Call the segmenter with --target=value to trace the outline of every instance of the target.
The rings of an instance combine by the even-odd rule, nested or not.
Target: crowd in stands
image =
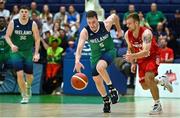
[[[58,72],[58,69],[62,69],[62,57],[68,53],[74,54],[76,49],[76,45],[78,38],[78,29],[80,25],[81,16],[75,8],[73,4],[72,4],[67,7],[59,4],[59,11],[56,13],[51,13],[51,8],[50,10],[48,4],[44,4],[41,11],[37,10],[37,2],[31,2],[30,9],[30,18],[36,22],[40,31],[41,38],[40,55],[40,59],[38,63],[44,64],[44,72],[46,72],[46,76],[45,79],[47,79],[55,76],[55,73]],[[127,30],[126,25],[126,18],[129,14],[136,13],[140,16],[140,25],[147,27],[153,31],[153,33],[157,40],[158,44],[161,49],[160,59],[162,63],[173,63],[175,58],[176,59],[180,58],[180,14],[179,10],[176,10],[173,21],[167,21],[165,15],[161,12],[156,3],[151,3],[151,11],[145,14],[141,11],[136,11],[135,4],[129,4],[128,11],[124,15],[123,19],[120,19],[123,31],[124,32]],[[12,11],[5,9],[5,0],[0,0],[0,16],[4,16],[8,22],[19,17],[19,5],[14,4]],[[123,36],[121,39],[117,39],[115,35],[115,30],[112,27],[111,34],[114,39],[115,44],[118,51],[118,57],[122,57],[126,50],[126,43],[123,39]],[[116,13],[116,9],[113,9],[109,12]],[[127,75],[133,77],[129,71]],[[126,66],[131,67],[127,63]]]

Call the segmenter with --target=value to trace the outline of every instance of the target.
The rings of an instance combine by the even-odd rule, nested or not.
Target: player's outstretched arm
[[[117,36],[118,38],[122,37],[122,33],[120,24],[119,19],[119,17],[115,14],[110,15],[105,21],[104,21],[106,29],[108,30],[106,31],[110,31],[113,24],[114,24],[117,30]]]
[[[74,72],[76,69],[77,72],[81,72],[81,67],[84,68],[83,64],[80,63],[80,61],[82,50],[84,46],[85,42],[88,38],[88,34],[86,29],[85,28],[81,31],[80,35],[77,48],[76,50],[75,59],[75,63]]]

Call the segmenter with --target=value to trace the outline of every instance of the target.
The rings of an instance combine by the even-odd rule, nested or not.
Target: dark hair
[[[58,39],[54,39],[51,43],[55,42],[58,43]]]
[[[21,9],[25,9],[29,10],[29,7],[25,5],[23,5],[20,7],[20,11]]]
[[[87,12],[86,17],[86,18],[90,18],[95,17],[97,18],[97,13],[95,11],[91,10]]]
[[[139,17],[137,13],[135,13],[128,15],[128,17],[126,19],[126,20],[131,18],[135,20],[136,21],[140,22],[140,21]]]

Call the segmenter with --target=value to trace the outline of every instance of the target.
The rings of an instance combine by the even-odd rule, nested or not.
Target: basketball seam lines
[[[85,81],[81,78],[75,75],[72,76],[75,77],[76,77],[82,81],[85,85],[86,86],[87,86],[87,82]]]

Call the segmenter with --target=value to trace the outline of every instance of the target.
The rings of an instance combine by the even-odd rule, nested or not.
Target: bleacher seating
[[[136,11],[142,11],[145,15],[149,10],[150,12],[150,4],[154,2],[158,4],[158,10],[162,11],[164,13],[168,20],[170,20],[175,17],[174,16],[175,11],[180,8],[180,0],[100,0],[101,6],[104,8],[106,17],[108,15],[111,9],[116,9],[121,19],[123,15],[127,10],[128,12],[128,5],[131,3],[135,4],[135,7]],[[85,11],[84,10],[85,4],[84,6],[85,0],[33,0],[36,1],[38,5],[38,10],[41,11],[44,4],[48,4],[52,13],[55,13],[59,11],[59,7],[62,5],[64,5],[67,9],[69,5],[70,4],[74,4],[76,10],[81,14]],[[16,4],[25,4],[29,5],[29,4],[32,0],[7,0],[6,8],[10,10],[11,10],[13,5]]]
[[[114,0],[99,0],[100,3],[105,3],[109,4],[110,3],[114,3],[116,1]]]
[[[129,1],[127,0],[115,0],[115,3],[129,3]]]
[[[61,3],[62,0],[48,0],[46,1],[50,4],[57,4]],[[65,3],[64,1],[66,1],[66,0],[62,1],[64,2]],[[68,1],[70,0],[67,0]]]
[[[142,3],[144,1],[142,0],[129,0],[129,3],[137,4],[138,3]]]
[[[85,0],[74,0],[74,3],[77,4],[84,4],[85,2]]]
[[[157,0],[157,3],[162,4],[167,4],[171,1],[169,0]]]
[[[7,3],[14,4],[21,3],[21,1],[19,0],[7,0]]]
[[[180,0],[171,0],[171,3],[176,4],[176,3],[180,4]]]
[[[42,3],[41,4],[43,3],[46,4],[47,2],[47,0],[32,0],[34,1],[38,4]],[[31,0],[25,0],[28,1],[33,1]],[[51,0],[53,1],[55,0]],[[57,0],[59,1],[61,0]]]
[[[143,0],[144,3],[151,3],[156,2],[156,0]]]

